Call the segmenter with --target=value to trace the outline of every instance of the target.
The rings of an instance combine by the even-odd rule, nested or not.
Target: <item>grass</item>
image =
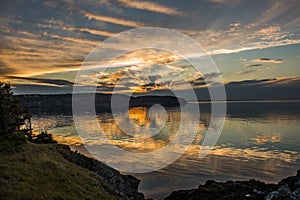
[[[11,153],[11,152],[22,151],[27,141],[25,134],[21,132],[13,132],[15,133],[7,134],[9,135],[5,134],[0,135],[0,154]]]
[[[64,159],[60,153],[56,149],[56,144],[43,144],[25,143],[20,150],[5,152],[0,150],[0,199],[82,199],[116,199],[113,191],[101,177],[94,173],[80,167]],[[7,147],[7,141],[1,140],[0,145]]]

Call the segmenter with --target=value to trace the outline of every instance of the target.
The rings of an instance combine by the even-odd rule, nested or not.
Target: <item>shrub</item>
[[[43,131],[41,132],[37,135],[31,137],[30,141],[34,143],[47,143],[45,144],[53,143],[57,143],[54,139],[53,141],[52,134],[47,132],[48,131]]]
[[[3,135],[11,134],[14,132],[19,131],[23,132],[27,134],[31,133],[31,120],[30,122],[31,117],[28,111],[24,109],[19,101],[13,94],[11,87],[9,83],[0,82],[0,134]]]

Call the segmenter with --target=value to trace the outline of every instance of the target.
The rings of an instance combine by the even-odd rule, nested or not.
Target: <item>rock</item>
[[[291,191],[289,187],[287,186],[289,185],[282,185],[284,186],[280,186],[280,188],[278,190],[274,191],[271,192],[266,195],[265,200],[291,200]]]
[[[266,184],[262,182],[256,180],[242,181],[237,181],[217,182],[212,180],[208,180],[204,185],[199,185],[198,189],[182,190],[173,192],[164,200],[188,200],[197,199],[212,200],[216,199],[225,200],[248,200],[252,199],[258,200],[262,199],[267,200],[300,200],[300,169],[296,176],[288,177],[282,180],[277,184]]]
[[[292,191],[291,198],[294,200],[300,200],[300,188],[297,188],[293,193]]]
[[[75,164],[96,173],[102,177],[107,181],[109,185],[113,188],[120,200],[144,200],[144,195],[138,192],[139,180],[134,177],[130,175],[123,175],[116,170],[94,159],[85,156],[77,152],[71,151],[68,145],[57,144],[56,147],[57,149],[66,159]]]
[[[203,199],[207,200],[216,199],[223,199],[221,200],[230,199],[263,199],[265,192],[269,187],[273,187],[273,185],[267,185],[262,182],[254,180],[244,181],[229,181],[225,183],[221,182],[217,182],[212,180],[208,180],[204,185],[200,185],[197,189],[186,190],[186,191],[183,190],[171,193],[171,195],[164,199],[169,200],[173,200],[179,199],[183,200],[188,199]]]
[[[281,180],[281,181],[277,184],[281,186],[287,184],[289,188],[293,191],[300,187],[300,170],[298,170],[297,173],[297,175],[295,176],[285,178]]]

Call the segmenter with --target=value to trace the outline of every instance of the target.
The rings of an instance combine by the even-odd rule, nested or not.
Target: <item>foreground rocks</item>
[[[173,191],[165,200],[194,200],[198,199],[203,200],[277,200],[300,200],[300,170],[298,170],[297,175],[283,179],[277,184],[267,184],[263,182],[255,180],[243,181],[237,181],[217,182],[209,179],[204,185],[199,185],[197,189]],[[115,194],[120,200],[144,200],[144,195],[138,192],[138,186],[140,181],[131,175],[121,175],[119,172],[96,160],[85,156],[79,153],[70,150],[69,146],[65,145],[57,144],[56,147],[64,158],[73,163],[96,173],[109,183]]]
[[[119,172],[96,160],[85,156],[79,153],[70,150],[70,146],[59,144],[58,143],[55,147],[63,156],[67,160],[77,165],[87,169],[97,174],[107,181],[114,191],[116,196],[118,196],[120,200],[144,200],[144,195],[138,192],[138,186],[140,181],[134,177],[130,175],[123,175],[119,173]]]
[[[222,200],[250,200],[254,199],[261,200],[300,200],[300,170],[298,170],[297,175],[283,179],[277,184],[266,184],[262,182],[256,180],[242,181],[228,181],[224,183],[210,180],[203,185],[199,185],[198,189],[182,190],[176,191],[171,193],[165,200],[193,200],[197,199],[206,200],[213,200],[217,199]]]

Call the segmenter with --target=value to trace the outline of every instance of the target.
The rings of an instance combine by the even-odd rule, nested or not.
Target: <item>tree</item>
[[[19,132],[25,133],[28,137],[31,137],[31,117],[28,111],[23,108],[19,100],[14,95],[10,83],[0,82],[0,134],[2,135],[6,135],[14,133],[18,131]]]

